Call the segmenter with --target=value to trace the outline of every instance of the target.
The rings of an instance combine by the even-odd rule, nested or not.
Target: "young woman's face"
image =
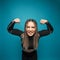
[[[36,30],[36,26],[34,22],[30,21],[26,24],[26,32],[28,36],[33,36]]]

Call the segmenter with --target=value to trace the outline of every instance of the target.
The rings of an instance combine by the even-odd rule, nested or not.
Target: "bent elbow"
[[[50,33],[53,33],[54,29],[52,28],[50,31]]]
[[[7,30],[10,34],[11,33],[11,29],[8,27],[7,26]]]

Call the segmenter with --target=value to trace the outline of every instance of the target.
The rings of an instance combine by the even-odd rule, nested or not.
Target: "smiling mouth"
[[[32,32],[27,32],[30,33],[34,33]]]

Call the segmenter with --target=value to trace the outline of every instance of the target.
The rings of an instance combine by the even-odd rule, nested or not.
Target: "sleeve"
[[[7,29],[9,33],[19,36],[22,36],[20,35],[24,32],[23,31],[16,29],[14,29],[15,22],[13,21],[8,25]]]
[[[53,32],[53,28],[51,24],[48,22],[44,24],[48,25],[47,26],[47,30],[43,30],[38,32],[40,36],[40,37],[48,35]]]

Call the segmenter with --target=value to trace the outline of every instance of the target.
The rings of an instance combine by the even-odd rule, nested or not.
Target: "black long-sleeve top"
[[[16,35],[20,37],[23,32],[24,34],[24,32],[18,29],[16,29],[14,28],[15,22],[13,21],[8,25],[8,29],[7,27],[9,33]],[[38,31],[38,32],[40,36],[40,37],[48,35],[53,32],[53,28],[49,22],[48,22],[46,23],[45,23],[47,27],[47,29],[46,30]],[[28,48],[33,48],[33,36],[29,37],[28,37],[30,41],[30,43],[29,41],[30,47]]]
[[[14,28],[15,22],[13,20],[8,26],[7,30],[8,30],[9,33],[19,36],[22,36],[20,35],[24,32],[22,30],[16,29]],[[53,28],[49,22],[48,22],[44,24],[48,25],[47,26],[47,29],[46,30],[38,31],[38,32],[40,35],[40,37],[45,36],[53,32]]]

